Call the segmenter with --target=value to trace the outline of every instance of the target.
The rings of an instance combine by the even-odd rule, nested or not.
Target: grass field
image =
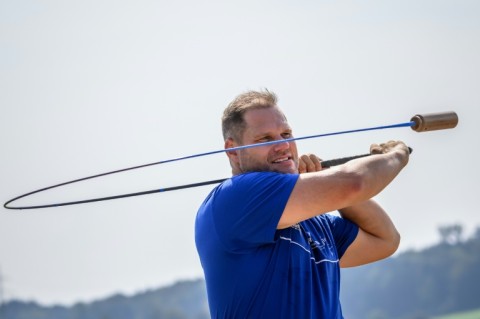
[[[435,317],[432,319],[480,319],[480,309],[478,310],[466,312],[457,313],[449,315],[439,317]]]

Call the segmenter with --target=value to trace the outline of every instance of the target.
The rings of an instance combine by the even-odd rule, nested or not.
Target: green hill
[[[208,309],[206,301],[204,280],[200,280],[179,282],[171,286],[149,291],[143,292],[130,297],[119,295],[115,295],[106,299],[101,300],[90,303],[79,303],[71,307],[56,306],[50,307],[45,307],[33,302],[24,302],[14,301],[4,304],[0,309],[0,319],[8,319],[127,319],[205,319],[209,318]]]
[[[437,317],[431,318],[434,319],[480,319],[480,309],[472,311],[457,313],[448,315]]]

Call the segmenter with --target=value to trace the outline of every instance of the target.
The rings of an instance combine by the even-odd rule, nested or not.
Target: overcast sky
[[[480,69],[480,2],[474,0],[386,1],[272,1],[147,1],[102,0],[66,1],[0,0],[0,146],[2,150],[0,170],[0,197],[2,204],[11,198],[39,188],[98,173],[223,148],[219,119],[224,108],[236,95],[246,90],[267,88],[277,93],[296,136],[407,122],[415,114],[454,110],[461,119],[457,129],[422,133],[403,128],[330,137],[298,142],[299,152],[313,152],[326,159],[366,153],[370,144],[395,139],[403,140],[414,149],[410,162],[400,176],[377,198],[392,217],[402,235],[401,251],[423,248],[438,242],[437,227],[460,222],[468,236],[480,223],[478,204],[480,171],[479,167]],[[3,299],[35,300],[45,304],[68,304],[102,298],[117,292],[129,294],[170,284],[178,280],[203,277],[194,244],[193,225],[197,208],[213,186],[97,203],[36,210],[14,211],[3,209],[0,213],[0,270]],[[229,176],[230,170],[224,153],[207,157],[167,164],[53,190],[18,202],[22,204],[43,204],[147,190]]]

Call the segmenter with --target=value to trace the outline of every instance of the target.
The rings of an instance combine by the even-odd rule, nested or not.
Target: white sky
[[[415,114],[455,110],[461,121],[455,130],[421,133],[405,128],[316,139],[297,143],[301,152],[314,152],[325,159],[366,153],[371,143],[401,138],[414,149],[409,166],[378,198],[396,223],[403,237],[400,251],[425,247],[438,241],[437,226],[461,222],[469,235],[480,223],[477,206],[480,172],[477,163],[479,157],[480,77],[480,1],[437,0],[425,1],[285,1],[109,1],[105,0],[67,1],[0,0],[0,146],[2,150],[0,170],[0,197],[2,204],[11,198],[39,188],[93,174],[223,148],[219,121],[222,110],[238,92],[266,87],[275,92],[297,136],[406,122]],[[31,299],[47,304],[87,301],[120,292],[129,294],[202,275],[193,240],[193,223],[197,208],[212,186],[201,188],[84,205],[36,210],[0,211],[0,266],[4,299]],[[221,154],[113,176],[56,190],[17,203],[41,204],[147,190],[230,176],[226,156]]]

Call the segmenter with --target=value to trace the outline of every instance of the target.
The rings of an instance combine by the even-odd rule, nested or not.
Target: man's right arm
[[[347,207],[360,203],[373,197],[382,191],[398,174],[408,162],[409,152],[408,147],[402,142],[391,141],[387,143],[371,146],[372,153],[382,153],[353,160],[345,164],[316,172],[300,174],[297,182],[290,196],[277,228],[287,228],[297,223],[315,216]]]

